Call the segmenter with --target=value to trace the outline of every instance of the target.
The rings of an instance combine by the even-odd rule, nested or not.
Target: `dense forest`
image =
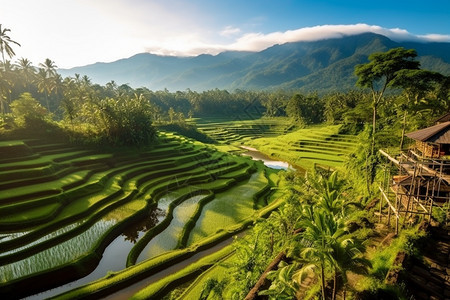
[[[377,188],[375,181],[380,175],[380,158],[377,150],[382,148],[401,149],[405,147],[404,133],[431,125],[433,120],[450,111],[450,77],[420,68],[416,51],[399,48],[371,54],[367,63],[358,65],[354,71],[359,80],[353,91],[322,94],[318,92],[304,94],[297,91],[213,90],[198,92],[190,90],[171,92],[167,90],[157,91],[110,82],[103,86],[92,82],[87,76],[63,77],[57,73],[57,66],[50,58],[35,67],[26,57],[12,62],[14,43],[0,26],[2,61],[0,67],[0,90],[1,96],[0,139],[5,140],[42,137],[77,144],[113,147],[147,146],[158,142],[158,128],[171,128],[181,133],[183,128],[190,132],[196,131],[194,119],[199,118],[225,118],[236,120],[289,118],[292,127],[301,128],[321,124],[339,124],[341,133],[357,135],[360,140],[357,150],[349,155],[344,168],[337,170],[316,169],[305,173],[281,172],[286,193],[285,203],[267,217],[255,221],[245,238],[235,242],[236,259],[227,265],[230,276],[225,280],[208,279],[203,288],[200,299],[254,299],[258,293],[272,299],[314,298],[333,299],[354,295],[354,285],[347,275],[352,272],[366,277],[360,280],[360,299],[378,297],[383,292],[400,297],[404,291],[401,286],[387,287],[383,281],[399,248],[409,248],[414,253],[414,242],[421,237],[419,231],[405,230],[391,248],[380,252],[370,259],[363,256],[367,247],[364,241],[370,237],[372,221],[366,207],[376,198]],[[305,290],[301,283],[313,273],[318,282]],[[183,292],[181,288],[165,297],[174,299]]]
[[[11,129],[22,126],[35,127],[29,122],[38,121],[55,122],[67,130],[90,136],[103,132],[107,135],[106,139],[113,143],[119,143],[119,136],[124,137],[128,135],[120,132],[126,123],[132,126],[131,132],[138,126],[145,128],[152,123],[179,122],[191,117],[222,116],[233,118],[247,118],[287,116],[300,125],[318,124],[324,122],[332,124],[345,124],[351,128],[372,121],[372,106],[377,105],[377,113],[384,121],[376,126],[381,127],[388,125],[392,129],[400,127],[405,113],[410,115],[406,129],[414,129],[426,124],[417,123],[437,116],[448,110],[448,77],[421,70],[403,74],[394,81],[390,80],[386,87],[381,87],[386,94],[374,100],[368,85],[364,89],[347,92],[338,92],[321,95],[317,93],[303,94],[295,92],[278,91],[274,92],[237,90],[232,92],[217,89],[199,92],[189,90],[173,92],[165,91],[152,91],[144,87],[133,89],[127,85],[110,82],[104,86],[93,84],[87,76],[78,75],[73,78],[69,77],[63,79],[57,72],[54,62],[48,59],[37,67],[33,66],[29,60],[23,58],[14,63],[8,60],[2,62],[1,84],[2,98],[2,128]],[[129,137],[146,142],[153,133],[148,132],[141,137]]]

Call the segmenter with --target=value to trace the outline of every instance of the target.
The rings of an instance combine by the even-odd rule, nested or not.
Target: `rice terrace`
[[[49,57],[37,65],[27,58],[15,58],[17,49],[25,48],[9,28],[0,23],[0,280],[0,299],[161,299],[165,300],[266,299],[361,299],[450,299],[450,41],[433,40],[446,36],[408,35],[401,31],[365,25],[327,25],[271,35],[248,33],[220,51],[219,43],[204,53],[179,52],[183,43],[174,48],[161,40],[144,53],[114,61],[61,69]],[[256,46],[265,41],[299,35],[298,39],[282,39],[259,50],[242,46],[252,40]],[[229,39],[241,33],[240,29],[228,26],[220,34]],[[163,8],[147,2],[144,12]],[[160,13],[177,27],[182,28],[169,14]],[[104,13],[116,11],[119,0]],[[321,38],[306,38],[312,32]],[[91,4],[78,3],[71,9]]]

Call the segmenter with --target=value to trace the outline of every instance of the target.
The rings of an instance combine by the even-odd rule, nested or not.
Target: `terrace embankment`
[[[13,141],[0,143],[0,153],[4,154],[0,161],[0,178],[2,178],[0,200],[0,295],[9,298],[18,298],[41,292],[95,272],[96,277],[87,277],[90,281],[122,271],[128,261],[131,270],[139,279],[149,275],[139,267],[146,261],[161,255],[173,256],[172,261],[179,261],[217,243],[248,225],[254,216],[267,202],[268,188],[277,181],[267,179],[269,175],[262,165],[247,158],[223,153],[201,143],[168,133],[161,133],[159,143],[148,149],[131,149],[107,153],[63,144],[51,144],[41,140]],[[112,291],[134,283],[133,275],[121,281],[120,285],[105,290]],[[75,285],[37,296],[47,297],[88,282],[79,280]],[[122,263],[111,265],[105,262],[111,262],[110,255],[121,258]],[[208,242],[210,238],[222,233],[226,235]],[[140,265],[132,266],[139,256]]]

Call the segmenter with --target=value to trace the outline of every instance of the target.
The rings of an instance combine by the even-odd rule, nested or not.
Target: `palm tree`
[[[315,271],[320,279],[322,300],[327,298],[326,285],[327,277],[331,276],[333,280],[332,299],[336,298],[338,279],[342,280],[344,292],[347,285],[347,271],[365,272],[370,265],[369,262],[361,257],[362,244],[349,236],[346,226],[346,211],[348,204],[344,196],[345,182],[339,179],[336,171],[327,176],[315,172],[307,174],[304,185],[312,195],[313,205],[305,204],[300,206],[299,226],[305,230],[300,235],[301,239],[288,256],[293,258],[293,264],[303,265],[294,275],[299,285],[308,271]]]
[[[4,72],[0,72],[0,109],[2,114],[5,114],[6,112],[6,99],[7,99],[6,95],[10,93],[11,90],[8,81],[6,80],[6,76],[2,73]]]
[[[25,58],[20,58],[17,63],[16,65],[16,69],[17,69],[19,74],[23,80],[23,84],[25,88],[32,82],[33,82],[36,76],[36,70],[34,66],[32,65],[31,61]]]
[[[61,106],[64,111],[64,116],[69,119],[71,126],[73,132],[74,130],[74,120],[79,112],[77,105],[77,90],[75,80],[67,76],[62,82],[62,86],[63,96],[61,102]]]
[[[2,54],[2,60],[4,64],[5,62],[5,52],[11,59],[15,54],[10,44],[15,44],[19,46],[21,45],[18,42],[14,41],[8,36],[8,32],[12,31],[11,30],[6,28],[2,29],[2,24],[0,24],[0,50]]]
[[[305,247],[301,250],[299,260],[302,262],[306,263],[298,272],[299,279],[300,283],[306,271],[315,271],[319,268],[319,277],[321,281],[321,291],[322,299],[326,299],[326,294],[325,290],[326,284],[326,273],[332,270],[334,264],[334,260],[332,255],[333,247],[332,245],[341,238],[346,233],[344,224],[341,219],[336,218],[324,210],[320,208],[315,209],[313,206],[306,206],[303,213],[304,217],[302,224],[304,229],[303,238],[309,246]]]
[[[12,91],[17,79],[14,67],[11,63],[9,59],[0,64],[0,72],[2,76],[0,77],[2,89],[1,87],[1,102],[2,100],[1,109],[2,113],[6,113],[9,103],[11,103],[11,95]]]
[[[368,275],[368,270],[371,266],[370,261],[362,256],[365,249],[364,245],[360,241],[353,239],[343,237],[342,239],[337,241],[331,245],[333,252],[333,262],[334,274],[332,299],[336,299],[338,278],[341,278],[344,300],[345,300],[346,291],[348,284],[347,272],[351,272]]]
[[[56,70],[57,66],[54,64],[56,63],[48,58],[43,62],[45,63],[40,63],[39,66],[40,68],[44,69],[45,72],[48,78],[53,77],[56,75]]]
[[[49,101],[48,97],[49,97],[54,88],[54,83],[53,79],[47,76],[47,72],[44,68],[39,68],[36,79],[37,86],[40,93],[44,93],[46,102],[47,110],[50,111]]]

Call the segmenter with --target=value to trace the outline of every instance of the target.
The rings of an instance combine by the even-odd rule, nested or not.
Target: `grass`
[[[202,270],[209,267],[232,253],[233,249],[232,246],[227,246],[216,252],[200,259],[189,266],[154,283],[149,285],[131,297],[131,299],[147,299],[158,298],[162,296],[169,291],[184,281],[188,278],[194,277]],[[198,298],[190,298],[193,299],[200,299]]]
[[[228,278],[227,275],[229,268],[226,264],[229,265],[232,263],[233,259],[235,259],[234,252],[230,252],[229,254],[222,259],[218,261],[213,265],[196,278],[181,294],[178,299],[180,300],[185,299],[200,299],[205,283],[209,280],[216,280],[219,282]]]

